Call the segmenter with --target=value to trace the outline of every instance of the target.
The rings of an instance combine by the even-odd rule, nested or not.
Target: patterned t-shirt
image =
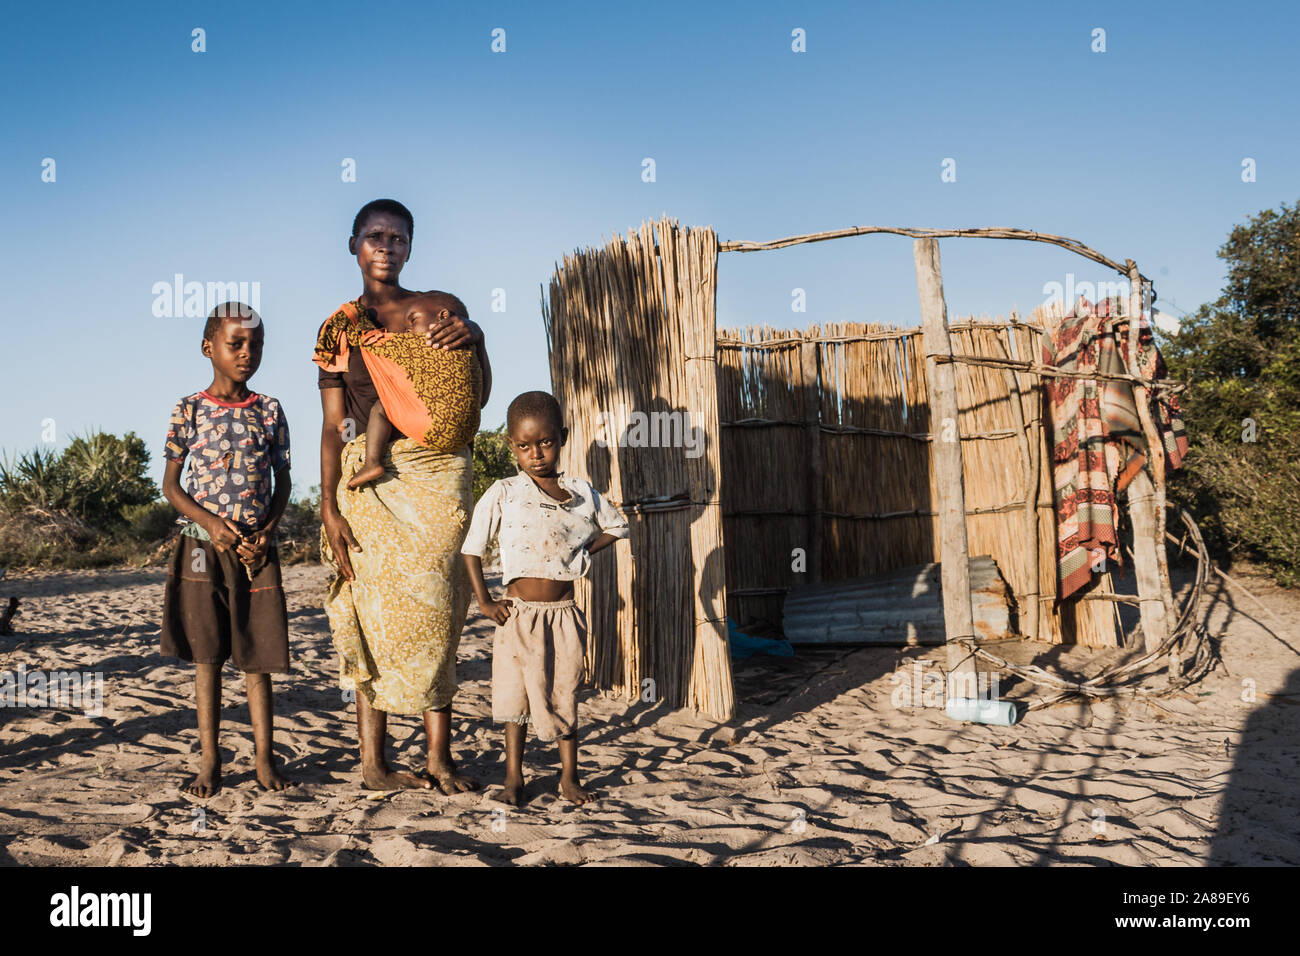
[[[476,505],[461,553],[482,556],[490,540],[496,537],[500,552],[504,585],[521,576],[559,581],[586,577],[592,562],[586,547],[604,532],[621,539],[629,537],[628,522],[621,512],[587,481],[560,475],[558,484],[570,497],[560,502],[542,491],[528,474],[520,473],[513,477],[497,480],[483,495]]]
[[[184,489],[201,507],[251,530],[258,530],[269,516],[275,472],[290,466],[290,446],[287,420],[277,399],[253,393],[241,403],[220,402],[204,391],[181,399],[172,412],[164,452],[166,460],[183,462],[188,454],[190,461]]]

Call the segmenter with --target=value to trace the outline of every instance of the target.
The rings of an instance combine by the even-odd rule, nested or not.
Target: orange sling
[[[312,361],[328,372],[346,372],[352,346],[358,347],[387,416],[396,428],[431,450],[442,453],[458,451],[473,439],[479,428],[482,371],[473,349],[437,349],[426,346],[423,334],[411,332],[392,333],[375,326],[364,306],[354,300],[344,304],[322,325]]]

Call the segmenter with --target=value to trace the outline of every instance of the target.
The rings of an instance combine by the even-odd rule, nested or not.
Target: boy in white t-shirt
[[[525,795],[522,762],[526,725],[531,722],[540,740],[558,739],[562,765],[560,794],[581,805],[592,796],[577,781],[577,691],[582,678],[587,622],[573,600],[573,580],[587,575],[591,555],[628,536],[627,519],[585,480],[563,476],[556,471],[559,452],[568,435],[557,400],[546,392],[527,392],[513,399],[507,413],[507,434],[521,473],[495,482],[478,501],[461,551],[480,608],[499,625],[493,641],[493,719],[505,723],[507,774],[504,788],[495,799],[519,807]],[[497,539],[507,597],[498,602],[488,593],[482,570],[482,556],[492,538]]]

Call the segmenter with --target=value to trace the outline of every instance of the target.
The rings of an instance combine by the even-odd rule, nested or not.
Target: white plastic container
[[[1004,726],[1010,726],[1016,723],[1018,712],[1015,704],[1009,701],[990,699],[948,698],[944,711],[951,720],[964,721]]]

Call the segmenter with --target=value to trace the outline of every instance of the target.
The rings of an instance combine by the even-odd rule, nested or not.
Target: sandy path
[[[832,864],[1093,864],[1300,863],[1300,653],[1295,628],[1272,635],[1232,593],[1215,590],[1208,620],[1221,645],[1222,665],[1191,692],[1152,704],[1065,705],[1036,713],[1014,729],[955,724],[933,709],[893,705],[895,668],[939,661],[941,652],[874,649],[801,653],[796,659],[760,658],[738,663],[739,716],[728,727],[592,695],[584,700],[583,772],[603,798],[581,809],[558,800],[555,751],[529,743],[531,803],[507,813],[480,793],[454,797],[408,791],[375,799],[361,787],[354,756],[353,708],[339,694],[321,597],[322,568],[286,568],[295,674],[277,682],[277,751],[300,787],[279,795],[256,788],[242,679],[226,670],[222,740],[227,787],[211,801],[190,800],[176,789],[198,755],[190,673],[156,652],[163,577],[157,570],[25,575],[0,582],[0,594],[24,597],[16,638],[0,638],[0,669],[102,671],[104,713],[96,718],[73,708],[0,708],[0,863],[185,864]],[[499,738],[487,723],[490,627],[477,617],[462,640],[455,746],[465,769],[495,787],[504,773]],[[415,718],[396,718],[396,762],[413,767],[420,759],[422,736]],[[1287,622],[1300,618],[1300,596],[1251,580]],[[1062,667],[1087,662],[1086,651],[1049,652]],[[1254,681],[1255,701],[1242,701],[1243,678]]]

